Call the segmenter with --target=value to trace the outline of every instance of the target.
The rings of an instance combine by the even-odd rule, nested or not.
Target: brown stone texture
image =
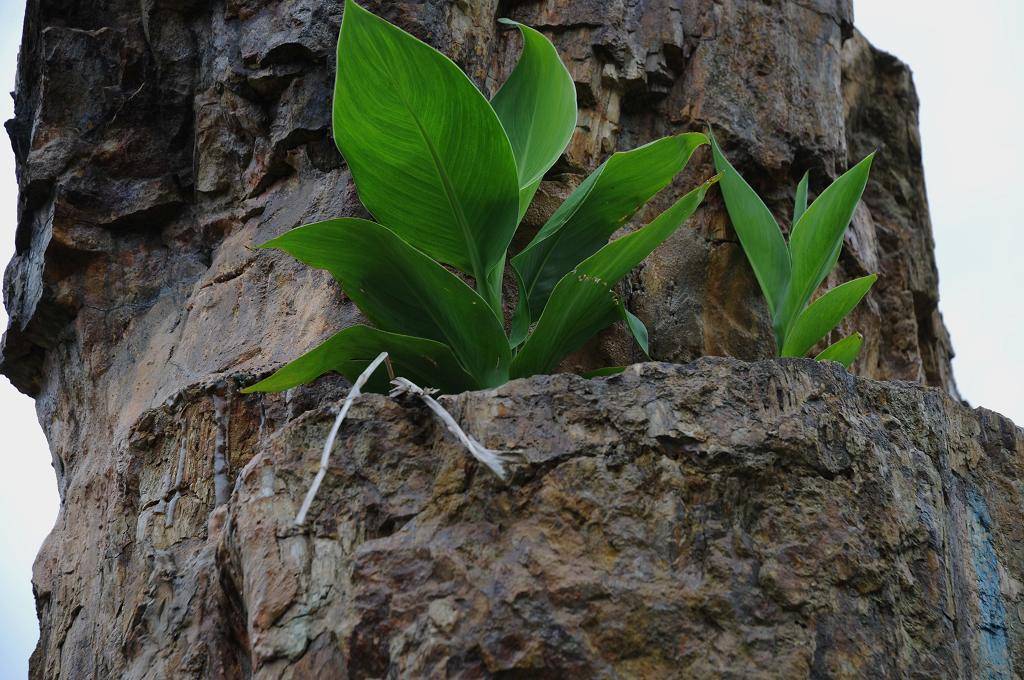
[[[343,380],[328,378],[280,396],[239,396],[238,389],[361,317],[327,276],[253,246],[307,221],[363,213],[343,159],[328,136],[339,0],[29,0],[17,83],[15,118],[6,125],[19,163],[16,253],[3,282],[10,317],[0,369],[35,400],[47,434],[63,504],[33,576],[41,628],[32,677],[1013,677],[1023,666],[1020,429],[987,412],[970,412],[955,401],[950,344],[937,309],[936,275],[916,124],[917,102],[907,67],[874,49],[854,29],[848,0],[367,0],[368,7],[447,53],[487,92],[494,92],[516,60],[518,37],[494,21],[509,16],[538,27],[555,41],[579,88],[580,125],[570,147],[544,184],[523,235],[613,150],[708,126],[787,228],[796,181],[810,169],[812,194],[872,149],[880,152],[832,283],[877,271],[882,279],[842,330],[860,329],[868,337],[854,373],[802,361],[646,365],[619,378],[589,382],[566,375],[511,384],[446,402],[485,445],[523,451],[527,461],[507,486],[477,468],[420,406],[370,396],[357,404],[308,530],[292,527]],[[717,195],[626,282],[622,293],[651,330],[653,357],[668,363],[726,354],[750,362],[772,357],[774,347],[764,304]],[[566,363],[567,368],[628,363],[642,358],[621,329],[609,330]],[[704,150],[636,225],[713,172]],[[225,456],[227,475],[214,475],[214,456]]]
[[[222,415],[215,416],[214,384],[145,412],[131,432],[115,469],[90,484],[96,491],[69,490],[69,505],[35,568],[44,637],[33,663],[36,677],[217,678],[405,678],[434,677],[739,678],[1008,678],[1024,664],[1024,432],[996,413],[969,409],[938,389],[855,378],[837,366],[805,360],[746,362],[708,357],[685,365],[639,364],[614,379],[588,380],[567,374],[514,382],[496,390],[444,398],[446,406],[488,447],[518,451],[523,459],[506,485],[479,467],[418,402],[399,402],[373,394],[356,403],[306,529],[292,525],[337,405],[327,392],[255,401],[228,394]],[[229,502],[214,509],[211,450],[223,436],[237,472]],[[104,524],[71,523],[71,516],[105,518]]]

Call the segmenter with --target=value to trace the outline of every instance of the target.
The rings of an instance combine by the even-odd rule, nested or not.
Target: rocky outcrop
[[[5,281],[12,321],[3,347],[3,370],[21,390],[41,398],[47,417],[69,398],[91,403],[102,390],[132,392],[139,402],[119,425],[122,430],[144,407],[205,378],[231,370],[267,371],[359,314],[321,278],[288,261],[253,252],[251,246],[309,220],[361,212],[347,169],[329,139],[333,54],[341,3],[310,0],[139,3],[117,0],[95,9],[63,0],[30,0],[17,91],[16,118],[7,124],[19,162],[21,197],[16,254]],[[721,3],[489,2],[369,2],[369,7],[448,53],[487,91],[494,91],[514,64],[519,47],[513,32],[499,32],[494,17],[508,14],[550,33],[578,83],[581,122],[570,148],[545,185],[523,232],[537,227],[563,196],[609,153],[675,132],[712,126],[733,158],[784,222],[791,209],[791,190],[806,169],[818,190],[871,148],[880,150],[873,177],[833,282],[868,272],[881,272],[876,290],[848,322],[868,335],[859,373],[881,379],[909,379],[955,391],[949,366],[950,344],[937,310],[937,284],[916,127],[916,100],[908,69],[853,34],[850,3],[843,0],[777,4],[738,0]],[[766,310],[719,200],[711,204],[631,278],[624,293],[651,329],[654,358],[681,362],[708,354],[757,359],[774,353]],[[572,367],[627,363],[642,358],[622,330],[608,332],[568,364]],[[706,152],[648,212],[648,217],[712,171]],[[66,389],[87,376],[95,385]]]
[[[338,468],[310,534],[293,531],[286,520],[305,484],[328,407],[345,389],[337,378],[278,397],[239,397],[236,390],[361,316],[327,276],[252,247],[306,221],[362,213],[349,173],[329,138],[333,51],[342,3],[317,0],[107,0],[29,0],[10,137],[17,156],[20,196],[15,252],[3,284],[11,321],[3,342],[0,369],[36,402],[51,448],[63,505],[56,527],[40,554],[35,580],[42,635],[32,666],[35,677],[232,677],[344,667],[354,676],[449,666],[452,675],[477,669],[536,675],[540,666],[640,676],[678,662],[698,673],[769,673],[771,648],[791,649],[773,672],[806,667],[823,676],[909,670],[917,660],[952,669],[1008,668],[1019,647],[1013,610],[1021,569],[989,492],[1011,496],[1021,477],[978,474],[980,510],[966,497],[926,497],[929,552],[892,528],[913,525],[909,515],[865,521],[844,570],[857,573],[866,554],[876,576],[810,578],[837,565],[826,529],[801,560],[809,520],[841,511],[872,518],[884,493],[823,495],[801,507],[767,494],[757,511],[779,523],[752,557],[748,534],[759,514],[734,515],[734,501],[783,489],[790,457],[848,456],[815,478],[823,486],[866,476],[926,474],[915,483],[950,493],[965,479],[942,477],[946,448],[981,446],[985,466],[996,438],[1009,467],[1020,434],[1004,421],[955,408],[949,341],[940,316],[910,71],[857,36],[848,0],[682,2],[371,0],[366,5],[450,55],[491,93],[515,64],[519,39],[493,20],[510,15],[551,35],[577,81],[582,117],[571,146],[544,184],[524,230],[536,229],[559,200],[610,152],[675,132],[712,126],[729,154],[785,223],[797,179],[810,168],[814,191],[875,147],[880,154],[834,280],[878,270],[883,278],[848,323],[869,338],[855,372],[871,379],[913,381],[940,391],[848,381],[804,364],[701,364],[711,396],[724,376],[783,371],[773,404],[798,403],[805,419],[834,407],[816,449],[772,457],[776,433],[756,455],[740,424],[705,452],[685,434],[638,438],[644,390],[684,389],[668,369],[593,384],[562,376],[459,399],[472,430],[493,445],[533,451],[519,481],[501,489],[467,463],[417,408],[374,399],[361,404],[343,460],[363,455],[362,480],[347,482]],[[622,293],[650,329],[654,359],[686,363],[706,354],[761,360],[773,354],[768,314],[716,193],[699,214],[627,280]],[[580,522],[578,551],[581,580],[542,572],[552,555],[512,557],[515,531],[556,533],[554,515],[526,516],[548,504],[566,523]],[[889,417],[916,452],[913,468],[867,470],[889,460],[837,434]],[[623,331],[612,329],[567,362],[567,370],[641,359]],[[890,586],[889,575],[924,580],[924,566],[897,561],[906,553],[932,559],[949,607]],[[706,570],[721,568],[708,541],[720,533],[737,570],[708,590],[676,560],[688,550]],[[734,479],[673,492],[639,487],[707,462],[707,479]],[[648,217],[713,171],[705,153],[643,217]],[[719,408],[742,424],[777,412],[723,397]],[[583,550],[601,534],[636,558],[634,572],[611,549]],[[452,554],[437,562],[428,548],[449,525]],[[890,415],[865,396],[891,393],[906,401]],[[799,397],[802,380],[837,389],[839,396]],[[804,580],[808,600],[760,577]],[[494,602],[493,629],[466,613]],[[414,605],[449,598],[424,619]],[[982,649],[1006,650],[1008,662],[986,661]],[[638,516],[614,498],[613,489],[641,510]],[[476,633],[478,647],[459,647]]]
[[[873,168],[872,179],[863,198],[874,229],[861,231],[863,224],[856,222],[850,241],[872,243],[873,256],[862,261],[869,271],[880,272],[880,288],[874,293],[879,323],[890,332],[878,335],[890,341],[880,343],[873,374],[942,386],[956,395],[950,364],[952,353],[950,339],[938,311],[938,277],[933,254],[934,247],[924,181],[918,125],[918,101],[908,68],[891,55],[876,50],[858,33],[843,46],[843,84],[848,150],[851,163],[876,149],[888,159]]]
[[[641,364],[612,379],[588,380],[566,374],[514,382],[496,390],[445,398],[446,404],[486,447],[518,451],[523,459],[506,485],[477,465],[420,404],[371,395],[356,402],[306,528],[292,525],[334,415],[330,393],[270,397],[261,404],[188,395],[143,414],[111,478],[92,481],[105,494],[75,498],[63,516],[112,518],[104,525],[65,521],[35,568],[44,632],[34,671],[41,677],[205,678],[538,677],[667,677],[1009,678],[1024,665],[1024,536],[1019,518],[1024,502],[1024,432],[991,411],[969,410],[939,390],[854,378],[836,365],[794,360],[748,363],[727,359],[704,359],[685,365]],[[229,501],[211,511],[216,486],[211,453],[222,441],[239,469]]]

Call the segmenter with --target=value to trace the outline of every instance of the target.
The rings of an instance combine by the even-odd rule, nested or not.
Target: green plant
[[[729,162],[712,135],[711,142],[715,166],[720,175],[720,186],[731,221],[766,299],[780,357],[803,357],[853,310],[868,292],[877,278],[876,273],[836,286],[811,303],[812,296],[837,264],[846,231],[866,185],[874,154],[868,156],[834,182],[808,207],[807,203],[808,179],[806,173],[797,188],[792,226],[788,245],[773,215],[755,192]],[[849,368],[860,352],[864,337],[858,332],[831,345],[815,357],[819,360],[836,361]]]
[[[541,33],[517,23],[525,47],[515,69],[490,103],[449,58],[352,2],[346,0],[338,47],[338,68],[333,107],[333,136],[347,162],[362,202],[378,222],[343,217],[297,228],[261,246],[283,250],[308,265],[329,271],[374,326],[349,327],[246,391],[281,391],[335,370],[354,380],[381,351],[388,351],[396,373],[446,392],[495,386],[514,378],[552,371],[562,359],[598,331],[622,319],[646,351],[646,329],[624,306],[614,291],[617,283],[696,210],[715,177],[687,194],[646,226],[609,244],[607,239],[683,169],[695,149],[708,141],[700,132],[668,137],[626,153],[616,153],[583,182],[511,263],[520,292],[509,335],[505,334],[502,288],[508,246],[542,179],[566,148],[577,122],[575,85],[553,46]],[[386,380],[377,376],[367,389],[386,390]],[[444,265],[473,278],[475,290]]]

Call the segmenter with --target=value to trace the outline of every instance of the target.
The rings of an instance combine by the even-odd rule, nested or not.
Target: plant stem
[[[498,264],[489,272],[482,276],[476,275],[477,291],[485,301],[495,314],[499,321],[504,322],[504,318],[502,301],[502,286],[505,264],[505,257],[502,257]]]

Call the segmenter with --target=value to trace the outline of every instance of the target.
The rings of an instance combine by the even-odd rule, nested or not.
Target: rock
[[[147,390],[153,400],[229,366],[267,372],[358,313],[326,287],[304,313],[321,317],[291,337],[282,356],[273,318],[296,299],[290,286],[264,286],[270,277],[310,277],[295,264],[249,251],[250,246],[302,223],[336,215],[363,214],[343,163],[329,140],[329,107],[338,9],[302,0],[259,3],[238,0],[220,8],[193,2],[110,2],[102,12],[82,13],[61,0],[30,0],[15,119],[8,124],[18,156],[22,196],[17,253],[7,276],[12,320],[3,354],[3,368],[21,390],[47,399],[61,400],[45,363],[58,336],[67,335],[72,347],[94,347],[128,365],[113,382],[132,387],[139,363],[162,362],[169,348],[149,337],[166,335],[169,322],[183,338],[206,338],[212,330],[228,339],[201,366],[178,361]],[[863,209],[858,211],[840,267],[830,283],[879,270],[881,283],[841,330],[862,329],[869,340],[857,371],[873,378],[914,380],[954,391],[949,340],[937,310],[937,282],[916,131],[916,98],[907,68],[869,46],[852,28],[849,1],[771,4],[742,0],[719,3],[502,3],[369,3],[369,7],[451,55],[490,93],[514,66],[520,45],[514,31],[497,31],[494,16],[506,13],[550,33],[574,76],[580,93],[580,128],[540,195],[561,197],[615,149],[633,147],[663,135],[712,126],[735,161],[780,217],[791,213],[791,194],[801,173],[812,170],[812,189],[819,190],[871,148],[880,151]],[[622,291],[651,330],[652,356],[681,362],[712,353],[757,360],[775,352],[764,304],[716,193],[704,210],[631,277]],[[565,369],[626,363],[643,358],[622,329],[613,329],[568,362]],[[147,288],[130,302],[138,343],[122,342],[120,323],[111,326],[88,311],[118,307],[125,302],[101,280]],[[711,171],[709,155],[702,151],[689,170],[639,218],[639,225]],[[210,297],[246,300],[251,314],[184,315]],[[144,283],[125,276],[126,261],[165,259],[173,251],[175,264],[147,265]],[[538,227],[557,203],[541,201],[528,217],[525,232]],[[253,332],[256,317],[265,319],[266,332]],[[238,276],[217,270],[226,261]]]
[[[879,317],[877,323],[893,329],[894,342],[878,344],[878,358],[870,358],[878,374],[943,386],[956,395],[950,363],[953,354],[949,337],[938,311],[938,274],[932,253],[934,249],[921,158],[921,143],[918,128],[918,101],[909,69],[892,56],[872,48],[859,32],[843,46],[843,89],[851,163],[876,149],[887,161],[875,167],[864,198],[875,232],[864,231],[864,220],[857,220],[849,240],[865,243],[864,247],[852,249],[860,268],[843,266],[850,271],[878,271],[882,274],[875,294]],[[873,322],[861,312],[850,324],[865,327]]]
[[[232,396],[232,384],[208,387],[230,395],[230,407],[217,417],[213,398],[194,392],[144,414],[109,468],[68,490],[63,517],[35,569],[44,635],[34,665],[37,676],[162,677],[674,677],[1009,677],[1024,664],[1024,623],[1015,614],[1024,603],[1024,537],[1018,517],[1024,501],[1024,431],[992,412],[968,409],[940,390],[855,378],[833,363],[702,359],[686,365],[639,364],[617,377],[590,381],[567,374],[513,382],[496,390],[443,398],[446,405],[486,447],[519,451],[524,460],[506,485],[475,463],[422,405],[370,395],[355,404],[305,528],[292,524],[313,475],[336,405],[322,393],[301,416],[282,394],[255,400]],[[222,437],[237,478],[229,502],[209,512],[214,497],[213,448]],[[100,498],[107,523],[93,523]],[[180,494],[173,517],[167,501]]]
[[[692,675],[887,675],[1020,668],[1020,563],[1009,506],[1020,487],[1020,432],[996,416],[957,407],[949,339],[937,310],[937,285],[910,70],[857,35],[847,0],[679,2],[368,0],[365,5],[449,54],[489,94],[516,64],[520,38],[493,20],[505,15],[536,26],[553,39],[577,82],[581,112],[576,136],[542,187],[517,246],[609,154],[668,134],[710,127],[787,228],[796,181],[809,168],[813,194],[873,148],[880,153],[832,284],[874,270],[883,278],[842,330],[863,329],[869,342],[854,371],[865,378],[916,382],[883,386],[799,362],[699,362],[683,368],[648,367],[603,383],[553,376],[451,401],[472,430],[495,446],[528,450],[533,460],[509,487],[500,487],[466,460],[419,407],[371,398],[357,406],[344,458],[358,462],[359,480],[334,471],[309,534],[288,524],[343,381],[330,377],[277,398],[241,397],[236,390],[362,317],[327,275],[253,247],[302,223],[365,212],[329,133],[333,54],[342,3],[308,1],[28,0],[13,119],[6,124],[16,155],[20,194],[15,253],[3,282],[10,322],[0,350],[0,370],[35,400],[54,460],[63,508],[34,572],[42,636],[32,663],[33,677],[306,677],[336,667],[355,677],[387,673],[656,676],[683,667]],[[774,355],[767,312],[716,192],[700,212],[623,284],[623,296],[650,328],[653,358],[674,363],[723,354],[754,361]],[[643,358],[622,329],[611,329],[568,360],[564,370],[629,363]],[[704,152],[629,228],[635,228],[713,171]],[[228,468],[215,474],[214,449]]]

